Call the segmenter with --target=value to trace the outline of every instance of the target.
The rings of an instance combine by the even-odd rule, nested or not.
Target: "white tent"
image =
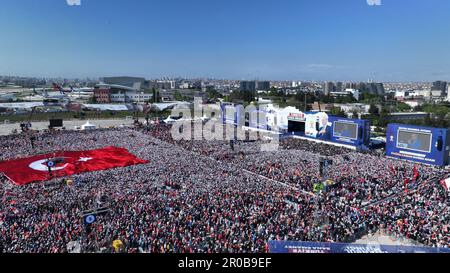
[[[87,123],[81,126],[81,129],[84,130],[93,130],[97,128],[96,125],[91,124],[89,121]]]
[[[288,123],[291,116],[304,116],[303,112],[294,107],[289,106],[289,107],[284,108],[280,108],[276,107],[272,104],[268,104],[266,109],[264,110],[268,113],[266,114],[267,120],[267,126],[268,124],[271,128],[275,128],[278,127],[278,129],[287,130],[288,128]]]

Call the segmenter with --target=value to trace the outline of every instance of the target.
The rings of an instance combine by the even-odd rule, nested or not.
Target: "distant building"
[[[318,111],[329,112],[333,109],[334,105],[332,104],[319,104],[318,102],[314,102],[314,103],[310,105],[312,111]]]
[[[100,88],[100,87],[94,89],[94,97],[96,102],[99,103],[111,103],[111,97],[110,95],[111,93],[109,88]]]
[[[397,113],[391,113],[388,118],[388,119],[393,120],[410,120],[421,119],[426,118],[428,114],[425,112],[401,112]]]
[[[411,92],[408,94],[412,97],[424,97],[422,98],[427,99],[431,98],[432,94],[430,90],[415,90]]]
[[[403,100],[407,98],[420,98],[427,99],[431,98],[431,91],[429,90],[407,90],[403,91],[395,91],[395,95],[394,95],[397,100]]]
[[[450,103],[450,85],[448,85],[447,88],[447,101],[449,101]]]
[[[240,84],[240,91],[249,91],[253,92],[258,91],[266,91],[270,90],[271,86],[271,85],[270,81],[241,81]]]
[[[330,96],[330,93],[335,91],[334,88],[334,83],[332,82],[326,82],[324,85],[324,94],[328,96],[329,94]]]
[[[437,82],[433,82],[431,89],[431,91],[439,91],[446,92],[447,88],[447,82],[443,81],[435,81]]]
[[[351,95],[357,100],[359,100],[359,96],[360,94],[358,90],[354,89],[347,89],[344,91],[339,91],[341,92],[335,91],[329,93],[329,94],[334,97],[346,96]]]
[[[256,81],[241,81],[240,84],[240,91],[245,91],[256,92]]]
[[[150,81],[145,81],[144,83],[144,87],[147,89],[153,89],[153,88],[157,89],[158,87],[157,81],[149,80]]]
[[[444,91],[442,90],[432,90],[431,93],[431,97],[436,98],[442,97],[444,95],[445,89]]]
[[[178,88],[183,89],[189,89],[189,83],[185,82],[184,83],[180,83]]]
[[[336,87],[335,91],[337,92],[341,92],[344,91],[343,88],[343,84],[342,82],[338,82],[336,83]]]
[[[141,103],[147,102],[151,100],[153,96],[152,94],[138,91],[118,91],[120,92],[112,93],[111,96],[111,102],[120,103],[128,103],[132,102]]]
[[[216,90],[215,85],[205,85],[204,87],[203,85],[202,92],[208,92]]]
[[[204,84],[203,81],[199,80],[194,82],[193,81],[192,86],[193,88],[199,90],[201,90]]]
[[[94,90],[94,97],[98,103],[135,103],[133,102],[140,103],[147,102],[151,100],[153,96],[151,93],[146,93],[126,86],[116,85],[102,84],[98,84]]]
[[[167,85],[169,88],[170,89],[175,89],[176,87],[176,82],[172,80],[168,81],[166,81]]]
[[[143,84],[147,81],[143,78],[137,77],[130,77],[125,76],[121,77],[105,77],[104,76],[103,81],[105,84],[116,85],[120,85],[130,87],[135,87],[137,83],[142,84]]]
[[[409,91],[395,91],[394,97],[398,99],[404,99],[404,98],[409,96]]]
[[[175,81],[171,81],[167,80],[168,81],[158,81],[157,84],[157,88],[162,89],[168,90],[171,89],[175,89],[176,85],[176,82]]]
[[[385,88],[383,83],[375,83],[377,94],[382,95],[386,94],[385,93]]]
[[[358,89],[357,86],[357,84],[352,82],[348,82],[345,84],[345,88],[348,89]]]
[[[256,82],[256,89],[259,90],[266,90],[264,91],[270,90],[271,86],[271,85],[269,81],[260,81]]]
[[[347,114],[350,114],[354,112],[358,112],[360,114],[367,114],[369,113],[370,105],[368,104],[357,103],[354,103],[350,104],[335,104],[335,107],[338,107]]]
[[[384,83],[374,83],[373,82],[367,83],[361,82],[356,86],[358,87],[357,89],[361,92],[367,92],[371,94],[380,95],[384,95],[385,93]]]
[[[415,108],[419,106],[424,104],[424,102],[423,101],[413,100],[408,100],[403,102],[408,105],[412,108]]]
[[[372,94],[380,95],[384,95],[385,93],[385,89],[383,83],[368,83],[366,86],[368,92]]]

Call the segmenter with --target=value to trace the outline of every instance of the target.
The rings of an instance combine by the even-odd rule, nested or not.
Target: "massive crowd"
[[[69,242],[80,241],[84,252],[112,251],[112,242],[117,239],[123,241],[127,252],[201,252],[268,252],[268,240],[324,241],[347,242],[354,241],[356,235],[381,229],[428,246],[450,247],[449,229],[450,218],[448,193],[439,185],[439,179],[447,174],[441,169],[397,161],[320,144],[312,144],[303,140],[282,140],[278,151],[262,152],[259,147],[264,141],[237,141],[233,151],[229,141],[173,141],[168,125],[154,125],[150,130],[114,129],[85,132],[53,132],[37,134],[32,142],[29,135],[0,136],[0,161],[57,151],[88,150],[112,145],[126,148],[140,158],[149,160],[148,164],[81,174],[71,177],[75,184],[68,186],[63,183],[66,178],[54,179],[62,186],[45,188],[43,182],[20,187],[12,186],[5,177],[0,178],[0,252],[67,252]],[[98,218],[93,225],[85,225],[81,217],[82,213],[96,206],[99,196],[106,196],[109,210]],[[334,181],[335,185],[316,195],[312,194],[314,185],[326,179]],[[319,162],[321,158],[333,159],[333,163],[322,176],[319,172]]]

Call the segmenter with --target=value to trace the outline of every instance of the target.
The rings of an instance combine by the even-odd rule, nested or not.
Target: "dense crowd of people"
[[[229,252],[237,253],[268,252],[268,240],[320,241],[325,242],[352,242],[361,231],[367,232],[384,229],[398,236],[407,237],[423,245],[450,248],[449,233],[450,214],[448,193],[437,182],[447,174],[443,169],[397,161],[335,147],[298,140],[286,139],[280,141],[280,150],[263,152],[260,147],[266,140],[236,141],[232,150],[229,141],[210,141],[172,140],[170,125],[154,125],[149,130],[115,129],[80,132],[70,131],[52,132],[36,134],[31,142],[29,135],[0,136],[0,161],[59,151],[89,150],[112,145],[125,148],[140,158],[148,160],[147,164],[80,174],[69,178],[75,182],[70,186],[63,183],[67,178],[53,179],[59,186],[46,188],[44,183],[36,183],[20,187],[13,186],[5,177],[0,178],[0,252],[67,252],[69,242],[80,242],[83,252],[112,251],[112,242],[118,239],[124,243],[123,251],[161,253],[181,252],[194,253]],[[82,218],[83,213],[98,206],[99,197],[105,197],[106,212],[100,215],[95,223],[86,226]],[[325,180],[334,181],[333,185],[324,191],[314,194],[314,185]],[[334,160],[325,173],[319,173],[319,162],[321,158]]]

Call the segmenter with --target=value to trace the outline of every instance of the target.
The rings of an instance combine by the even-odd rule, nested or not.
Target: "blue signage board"
[[[450,144],[449,129],[415,126],[398,124],[389,124],[388,126],[386,138],[386,155],[390,157],[416,162],[439,166],[445,166],[449,164],[449,150]]]
[[[331,128],[331,141],[333,142],[350,145],[358,147],[368,147],[370,140],[370,121],[365,120],[342,118],[334,116],[330,116],[329,120],[332,123]]]
[[[382,245],[378,244],[355,244],[333,243],[305,242],[283,241],[269,241],[269,253],[289,253],[293,254],[308,253],[450,253],[450,248],[433,248],[429,247],[407,246]]]

